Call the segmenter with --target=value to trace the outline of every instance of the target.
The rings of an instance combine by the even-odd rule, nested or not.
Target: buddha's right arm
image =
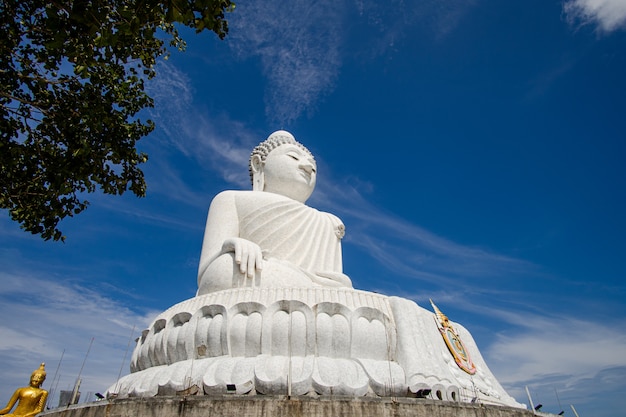
[[[255,243],[239,237],[239,221],[236,198],[239,192],[233,191],[226,191],[217,195],[212,202],[209,210],[200,261],[198,276],[198,285],[200,286],[203,280],[211,277],[205,277],[210,266],[215,261],[223,254],[232,253],[234,260],[239,268],[239,272],[251,278],[255,276],[255,272],[262,269],[262,255],[261,248]]]
[[[211,203],[208,214],[204,236],[198,272],[198,283],[199,285],[207,269],[211,263],[223,253],[223,247],[226,240],[234,237],[238,237],[239,233],[239,222],[235,198],[235,193],[231,191],[224,191],[216,196]]]
[[[7,405],[5,408],[0,410],[0,415],[3,415],[8,413],[13,407],[17,401],[19,397],[20,391],[20,389],[17,389],[12,396]]]

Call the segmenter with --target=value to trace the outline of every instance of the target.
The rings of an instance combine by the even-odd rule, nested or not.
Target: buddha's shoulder
[[[282,195],[268,192],[247,190],[227,190],[219,193],[213,200],[212,205],[232,205],[236,206],[238,210],[245,210],[246,209],[253,210],[270,205],[274,206],[297,206],[304,210],[308,210],[316,212],[320,215],[327,217],[336,225],[343,225],[342,221],[336,216],[330,213],[324,212],[291,199]]]
[[[213,200],[224,199],[232,199],[241,194],[249,192],[250,191],[236,190],[224,190],[216,195]]]
[[[292,201],[292,200],[281,195],[266,192],[247,190],[226,190],[221,192],[214,197],[213,202],[231,202],[237,204],[246,203],[244,204],[261,203],[265,203],[277,201]]]

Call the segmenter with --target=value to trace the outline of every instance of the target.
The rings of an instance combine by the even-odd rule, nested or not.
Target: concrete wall
[[[219,397],[198,396],[180,397],[161,397],[108,400],[53,410],[38,415],[42,417],[332,417],[336,416],[357,417],[533,417],[533,412],[517,408],[406,398],[347,398],[275,397],[226,395]]]

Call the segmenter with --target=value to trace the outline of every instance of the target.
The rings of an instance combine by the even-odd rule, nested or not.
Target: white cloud
[[[407,2],[403,0],[392,0],[390,4],[373,1],[357,1],[352,5],[347,1],[318,0],[313,2],[306,0],[293,0],[287,7],[280,1],[251,2],[237,6],[236,11],[229,16],[230,33],[226,40],[236,54],[243,59],[254,57],[260,60],[263,75],[267,80],[265,95],[266,114],[269,121],[283,128],[304,114],[311,114],[324,96],[332,91],[346,55],[365,57],[366,61],[382,54],[395,52],[393,45],[396,40],[406,38],[407,29],[423,25],[425,36],[443,37],[454,29],[474,1],[470,0],[443,4],[438,0],[415,0]],[[189,132],[189,125],[182,125],[176,115],[167,111],[172,108],[190,108],[194,91],[187,76],[166,62],[160,62],[156,78],[147,83],[148,92],[155,99],[156,105],[152,113],[160,119],[158,125],[170,142],[186,155],[191,155],[192,149],[183,146],[180,136]],[[345,50],[344,40],[353,35],[348,31],[363,24],[372,29],[356,36],[366,36],[355,49]],[[204,126],[208,139],[215,130],[210,126]],[[219,153],[224,145],[223,139],[219,146],[211,149]]]
[[[151,138],[157,139],[159,148],[163,144],[170,146],[197,163],[203,169],[217,171],[224,180],[244,187],[250,183],[246,172],[250,150],[260,141],[261,136],[253,132],[242,123],[231,119],[226,114],[214,115],[210,118],[193,104],[193,90],[191,82],[184,72],[167,62],[160,62],[158,70],[160,74],[148,83],[148,93],[155,99],[155,107],[151,113],[156,122],[157,127]],[[181,193],[183,182],[176,180],[176,174],[173,168],[167,166],[165,159],[161,157],[159,171],[165,169],[169,174],[166,179],[159,173],[160,179],[153,179],[151,183],[165,193],[173,192],[175,196],[180,194],[181,200],[191,197]],[[159,153],[163,152],[161,147]]]
[[[604,401],[613,392],[622,392],[626,388],[623,373],[626,368],[626,358],[623,354],[626,341],[624,331],[626,324],[623,320],[603,323],[557,316],[548,313],[542,316],[525,313],[516,315],[515,321],[524,328],[517,327],[506,334],[497,335],[495,342],[483,352],[492,371],[507,390],[519,400],[526,401],[524,386],[529,386],[536,403],[550,404],[551,412],[557,413],[556,409],[560,406],[574,403],[581,414],[588,414],[592,411],[607,415],[611,413],[600,413],[600,408],[612,408]],[[622,403],[620,407],[612,406],[614,411],[626,405],[626,401],[623,396],[616,400]],[[590,410],[585,413],[583,407]]]
[[[578,22],[583,25],[588,24],[596,24],[602,32],[610,32],[618,29],[622,29],[626,28],[626,1],[622,0],[568,0],[563,5],[563,10],[569,23],[574,23]]]
[[[242,58],[255,57],[260,58],[263,73],[268,81],[265,94],[266,112],[269,120],[284,128],[303,114],[313,112],[323,97],[333,89],[345,57],[349,55],[372,58],[389,52],[395,53],[394,42],[405,38],[407,29],[419,26],[425,28],[425,36],[443,37],[454,29],[474,0],[443,2],[439,0],[393,0],[383,3],[376,1],[291,0],[288,6],[278,1],[249,2],[239,5],[236,10],[229,18],[231,29],[227,41]],[[352,44],[348,50],[344,42],[352,36],[358,36],[362,40],[355,48]],[[349,32],[358,28],[363,29],[363,23],[368,29],[356,34]]]
[[[183,154],[188,155],[188,151],[178,139],[180,128],[185,124],[181,124],[179,112],[170,112],[171,109],[179,109],[182,111],[191,107],[193,99],[194,89],[188,76],[181,71],[177,70],[175,66],[166,61],[159,61],[157,68],[158,75],[154,78],[146,82],[146,89],[149,95],[154,99],[155,105],[150,112],[158,122],[157,127],[164,132],[163,139],[169,141],[169,143],[177,147]]]
[[[132,328],[136,324],[133,338],[137,337],[155,313],[139,314],[81,284],[56,282],[48,277],[42,279],[27,273],[13,272],[1,272],[0,277],[0,315],[3,319],[0,325],[0,352],[3,358],[11,358],[11,362],[3,361],[1,365],[3,377],[0,383],[0,403],[6,403],[15,388],[27,384],[31,372],[42,362],[46,363],[47,379],[43,387],[49,390],[57,388],[49,400],[51,405],[57,405],[59,390],[71,389],[93,336],[94,341],[82,374],[82,390],[84,400],[87,393],[102,392],[117,379]],[[53,385],[54,374],[62,355],[63,357],[57,378],[58,382]],[[129,357],[127,357],[121,373],[127,374]]]
[[[489,349],[489,354],[494,360],[492,367],[498,367],[500,375],[504,375],[503,382],[509,383],[513,382],[522,383],[539,380],[549,372],[553,374],[584,376],[601,369],[626,365],[626,359],[623,354],[626,343],[626,335],[615,330],[624,328],[624,323],[617,325],[609,325],[577,319],[552,317],[535,317],[530,314],[525,314],[521,317],[526,327],[526,331],[516,331],[515,335],[498,335],[495,342]]]
[[[273,1],[251,2],[239,5],[230,18],[231,29],[228,40],[233,49],[243,57],[255,56],[260,57],[264,74],[268,81],[266,92],[266,114],[270,120],[284,126],[297,118],[303,113],[313,109],[322,95],[331,90],[338,75],[341,62],[339,49],[342,41],[343,2],[328,0],[320,0],[312,2],[308,0],[291,0],[287,6],[284,2]]]

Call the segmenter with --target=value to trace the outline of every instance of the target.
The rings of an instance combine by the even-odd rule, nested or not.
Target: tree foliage
[[[155,62],[173,46],[181,50],[186,46],[177,29],[181,25],[195,29],[196,33],[207,29],[223,39],[228,31],[225,13],[235,8],[231,0],[0,0],[0,208],[7,209],[12,219],[20,223],[22,228],[46,239],[65,240],[57,226],[61,219],[80,213],[90,204],[83,196],[99,189],[108,194],[122,194],[128,189],[138,196],[145,196],[146,186],[140,166],[148,156],[137,151],[136,142],[154,129],[151,120],[142,121],[138,116],[139,111],[154,104],[144,90],[144,81],[155,76]]]

